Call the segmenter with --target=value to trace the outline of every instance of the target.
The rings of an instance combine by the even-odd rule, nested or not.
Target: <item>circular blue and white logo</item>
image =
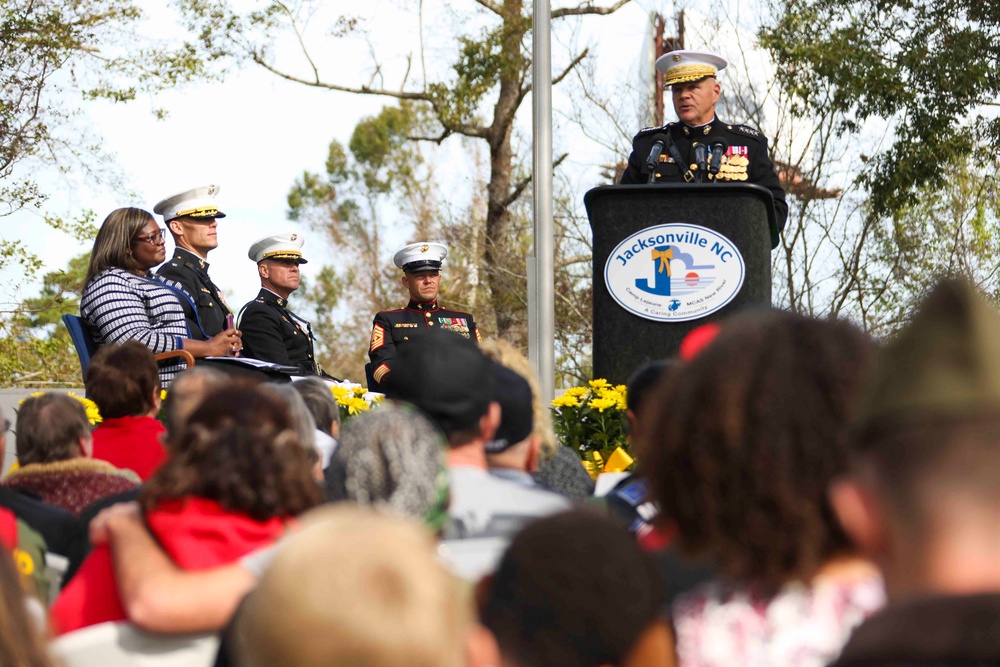
[[[646,228],[623,240],[611,253],[605,267],[605,284],[616,302],[631,313],[650,320],[669,322],[689,321],[704,317],[724,307],[739,293],[745,278],[745,262],[735,246],[728,238],[702,226],[685,223],[671,223]]]

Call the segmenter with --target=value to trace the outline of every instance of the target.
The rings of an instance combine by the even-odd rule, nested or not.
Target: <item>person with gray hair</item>
[[[342,474],[343,497],[356,503],[423,520],[434,530],[441,529],[447,517],[448,477],[445,465],[445,441],[442,433],[412,405],[396,401],[385,401],[376,409],[353,418],[346,426],[341,443],[333,456],[331,468],[339,469]]]
[[[314,422],[312,415],[300,394],[289,384],[281,385],[266,385],[285,401],[289,408],[299,444],[307,453],[313,464],[313,477],[318,481],[323,481],[323,474],[321,465],[321,456],[316,444]]]
[[[92,445],[91,427],[82,404],[74,398],[59,393],[46,393],[25,399],[18,412],[16,450],[20,467],[8,473],[3,483],[6,487],[35,494],[44,502],[63,508],[77,516],[89,505],[97,500],[134,488],[141,480],[133,471],[120,469],[105,461],[91,459]]]
[[[330,388],[325,382],[315,377],[308,377],[293,382],[292,387],[300,394],[311,414],[315,423],[315,439],[322,458],[321,466],[324,470],[329,467],[330,458],[338,443],[337,439],[340,433],[340,418],[338,406]]]
[[[167,439],[175,438],[201,402],[205,397],[225,386],[228,380],[226,375],[221,371],[210,367],[196,366],[178,375],[167,394],[163,407],[164,414],[163,423],[167,430]]]

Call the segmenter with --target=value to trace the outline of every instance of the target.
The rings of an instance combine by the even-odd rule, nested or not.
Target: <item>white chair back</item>
[[[52,654],[66,667],[210,667],[214,664],[220,640],[216,634],[166,635],[147,633],[126,622],[107,622],[66,634],[54,640],[51,645]]]

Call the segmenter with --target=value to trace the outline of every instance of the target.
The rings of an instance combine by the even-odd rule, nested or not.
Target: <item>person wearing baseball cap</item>
[[[295,232],[262,237],[251,245],[247,256],[257,264],[261,288],[256,298],[244,305],[239,314],[239,327],[243,334],[243,356],[269,362],[298,368],[301,375],[316,375],[321,373],[315,358],[314,341],[310,323],[288,309],[288,297],[299,288],[300,280],[299,266],[307,262],[302,253],[304,238]]]
[[[471,314],[443,308],[438,304],[443,260],[448,255],[448,249],[443,243],[422,241],[406,245],[394,254],[393,263],[404,272],[400,281],[409,293],[410,299],[406,308],[379,312],[374,318],[369,350],[370,363],[366,368],[369,386],[373,391],[385,391],[390,381],[389,377],[398,353],[397,346],[418,339],[429,331],[437,329],[451,331],[480,342],[480,334]]]
[[[720,54],[705,51],[676,50],[659,57],[655,64],[657,71],[663,73],[663,86],[671,89],[673,105],[678,121],[643,129],[633,138],[633,148],[619,183],[629,184],[695,182],[708,184],[741,182],[763,186],[772,193],[779,230],[784,228],[788,212],[784,191],[768,153],[767,138],[757,129],[720,120],[715,109],[721,97],[721,88],[716,75],[729,64]],[[723,145],[723,154],[716,173],[706,172],[705,163],[699,164],[695,148],[697,144],[704,145],[710,154],[712,145]],[[664,141],[661,155],[652,157],[656,162],[651,174],[647,164],[657,141]]]
[[[209,277],[207,256],[210,251],[218,246],[217,233],[217,219],[227,217],[217,207],[215,199],[222,187],[213,184],[197,187],[168,197],[155,204],[154,213],[161,215],[173,238],[175,247],[170,259],[159,268],[156,275],[163,282],[182,291],[187,298],[181,300],[192,339],[206,340],[227,329],[227,316],[232,314],[221,291]]]
[[[536,484],[529,473],[537,460],[538,438],[533,433],[532,391],[526,380],[512,371],[489,360],[477,344],[465,338],[434,329],[401,349],[387,397],[413,404],[441,429],[447,441],[447,459],[450,481],[449,523],[442,533],[448,541],[490,537],[506,539],[532,519],[568,509],[570,504],[567,499]],[[501,468],[510,469],[495,475]]]

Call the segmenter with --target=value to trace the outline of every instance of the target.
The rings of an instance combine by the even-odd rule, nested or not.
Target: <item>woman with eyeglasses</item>
[[[81,301],[81,315],[99,345],[118,344],[131,339],[138,340],[156,353],[185,349],[196,358],[237,355],[242,346],[239,332],[231,328],[205,341],[190,339],[179,295],[173,289],[154,279],[150,270],[164,261],[166,256],[163,232],[149,212],[136,208],[120,208],[109,214],[102,224],[94,243]],[[183,361],[170,359],[160,365],[161,386],[166,387],[183,368]]]

